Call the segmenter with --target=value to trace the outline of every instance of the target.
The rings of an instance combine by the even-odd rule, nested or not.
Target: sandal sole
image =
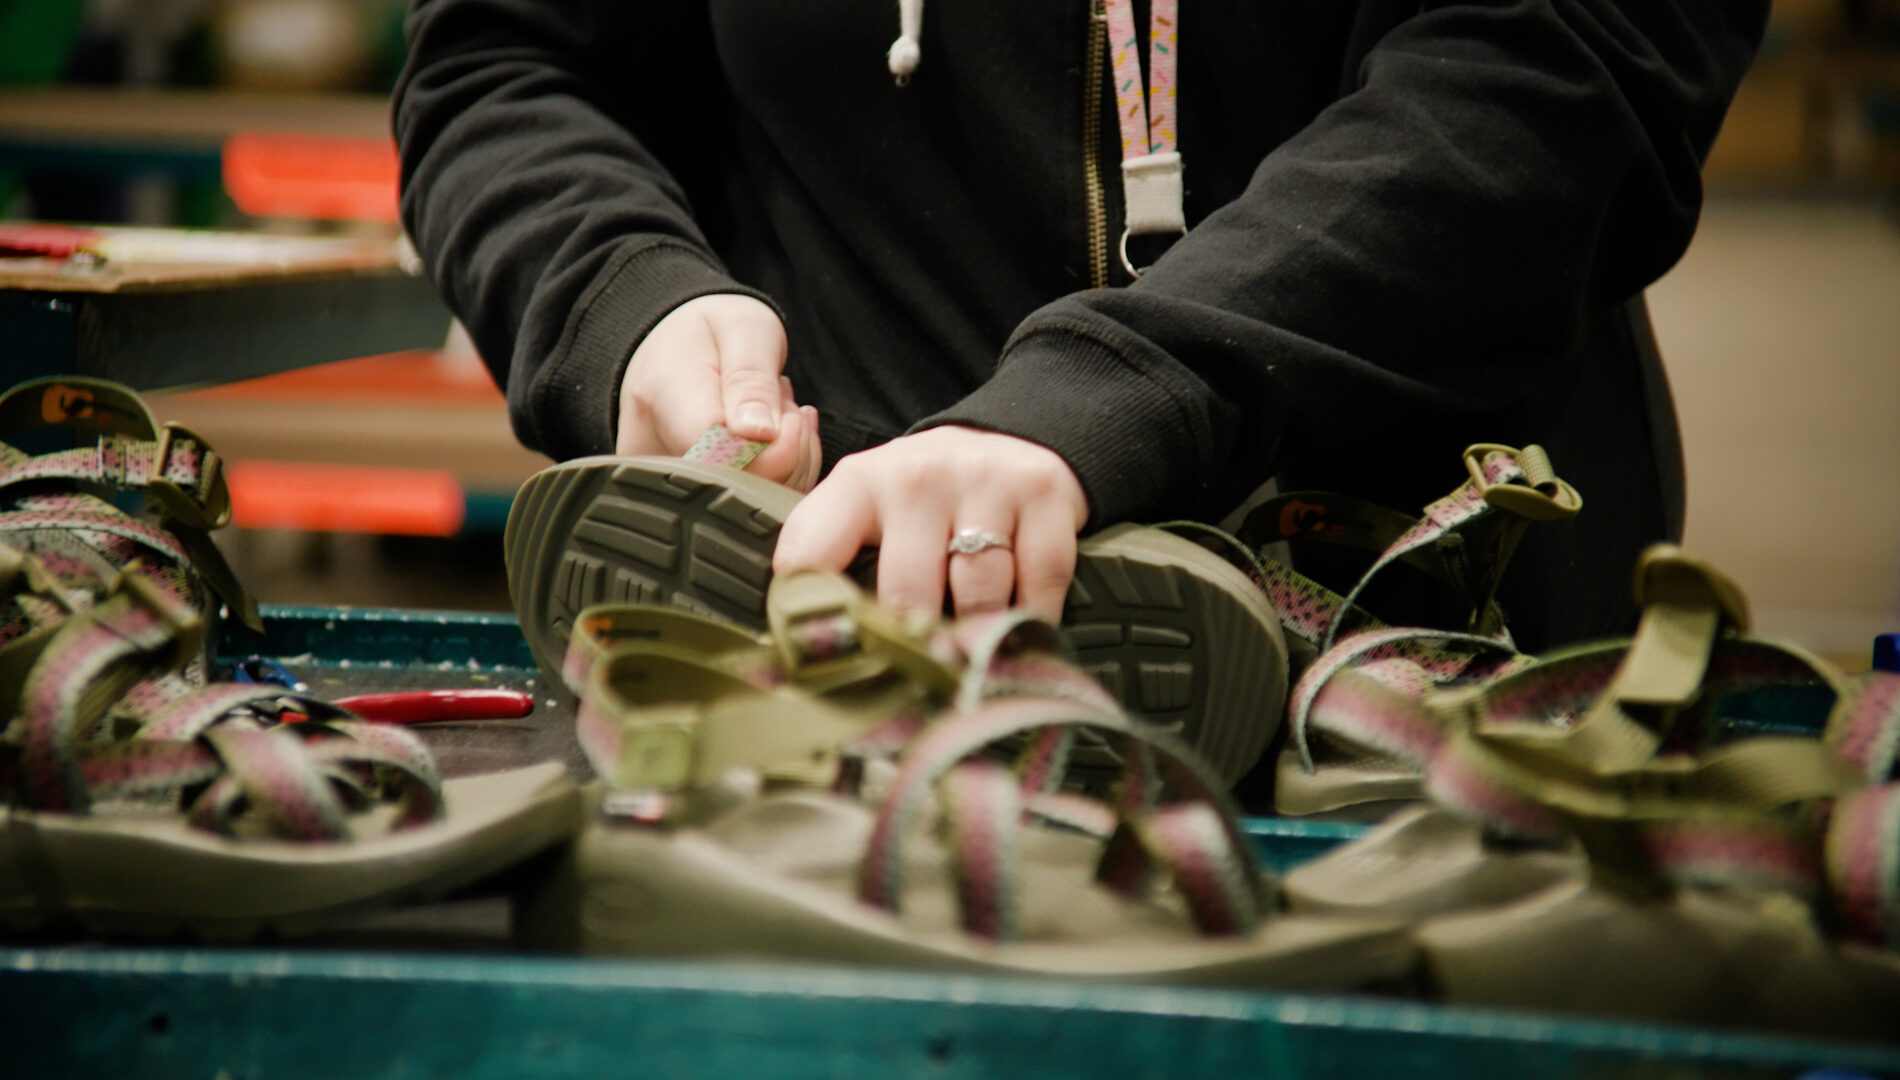
[[[449,816],[437,824],[335,844],[302,844],[261,838],[236,841],[197,830],[178,819],[15,812],[0,817],[0,924],[17,931],[74,926],[94,935],[236,941],[265,937],[292,938],[345,926],[362,916],[443,895],[496,873],[571,838],[582,823],[583,795],[556,762],[446,781],[443,790]]]
[[[511,596],[527,642],[554,692],[567,696],[558,674],[575,618],[596,603],[666,604],[727,621],[755,634],[765,631],[764,605],[779,528],[801,496],[783,486],[727,468],[671,458],[594,457],[558,464],[531,477],[518,492],[505,530],[504,547]],[[1274,609],[1249,578],[1218,556],[1183,537],[1140,526],[1117,526],[1082,540],[1062,622],[1080,663],[1133,714],[1174,729],[1230,784],[1257,761],[1278,725],[1287,690],[1287,650]]]

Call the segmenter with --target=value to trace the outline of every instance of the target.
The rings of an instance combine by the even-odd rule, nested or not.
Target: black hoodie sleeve
[[[632,348],[663,315],[689,298],[719,291],[761,295],[734,282],[713,252],[706,233],[717,221],[696,220],[685,193],[725,165],[719,134],[729,129],[705,10],[700,5],[584,2],[573,0],[419,0],[406,21],[409,58],[394,95],[394,124],[401,157],[403,220],[446,303],[465,323],[477,348],[507,394],[517,435],[527,445],[560,458],[611,450],[619,379]],[[659,163],[663,157],[697,173],[671,174]]]
[[[1243,470],[1254,483],[1277,468],[1431,418],[1495,407],[1532,392],[1547,368],[1574,354],[1593,311],[1631,296],[1658,277],[1684,252],[1700,210],[1700,166],[1764,30],[1769,0],[1508,0],[1490,3],[1425,3],[1365,49],[1343,97],[1263,160],[1243,196],[1206,217],[1131,287],[1077,293],[1041,308],[1018,327],[991,382],[922,426],[954,422],[1011,432],[1059,450],[1076,470],[1091,500],[1092,524],[1208,512],[1221,478]],[[1192,5],[1183,5],[1183,39],[1195,32]],[[1191,187],[1194,152],[1183,147]]]

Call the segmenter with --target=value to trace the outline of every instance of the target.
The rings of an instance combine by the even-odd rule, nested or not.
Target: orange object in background
[[[189,391],[190,398],[206,401],[283,401],[303,403],[407,403],[436,406],[484,406],[499,412],[505,409],[505,399],[480,363],[449,362],[438,350],[415,350],[344,360]]]
[[[270,134],[253,132],[230,135],[223,147],[222,168],[224,188],[242,212],[256,216],[397,223],[399,164],[393,139],[335,136]]]
[[[224,470],[232,501],[232,523],[243,528],[451,537],[460,533],[467,510],[466,495],[454,475],[442,470],[245,460],[229,462]]]

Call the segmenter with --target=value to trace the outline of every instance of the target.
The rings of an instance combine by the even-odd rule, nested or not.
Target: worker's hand
[[[1078,533],[1088,518],[1087,498],[1074,472],[1060,456],[1043,446],[1007,435],[959,426],[944,426],[907,436],[845,458],[794,510],[783,525],[774,560],[775,572],[811,567],[843,570],[863,546],[878,546],[877,596],[882,603],[901,610],[942,611],[946,584],[958,616],[1017,605],[1059,621],[1075,563]],[[963,529],[1008,542],[964,554],[950,553],[951,542]]]
[[[722,424],[736,435],[770,444],[746,470],[803,491],[809,490],[819,474],[821,458],[816,410],[796,404],[789,381],[781,376],[787,352],[786,331],[776,314],[762,301],[739,294],[713,294],[686,301],[664,316],[635,348],[620,385],[616,454],[680,456],[712,425]]]

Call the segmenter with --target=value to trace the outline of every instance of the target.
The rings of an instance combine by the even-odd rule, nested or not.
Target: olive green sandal
[[[135,392],[104,380],[62,377],[24,382],[0,394],[0,672],[0,927],[228,937],[313,931],[398,902],[435,895],[498,871],[566,837],[575,825],[580,795],[558,764],[442,781],[422,744],[403,730],[359,721],[344,710],[277,687],[210,682],[210,644],[223,617],[258,626],[255,606],[208,537],[230,517],[219,457],[203,438],[183,427],[157,424]],[[47,431],[77,435],[91,443],[34,455],[14,443]],[[124,508],[128,496],[143,497],[143,513]]]
[[[1327,909],[1403,913],[1416,919],[1430,993],[1446,1002],[1859,1038],[1891,1038],[1891,1014],[1900,997],[1900,835],[1900,786],[1892,782],[1900,732],[1900,677],[1876,672],[1852,681],[1799,649],[1746,637],[1746,606],[1733,584],[1705,564],[1672,548],[1647,553],[1636,577],[1645,615],[1635,639],[1567,649],[1490,680],[1450,690],[1410,693],[1349,670],[1339,675],[1327,736],[1415,773],[1420,796],[1467,823],[1480,845],[1460,864],[1458,837],[1399,845],[1428,815],[1397,817],[1383,830],[1308,867],[1315,881],[1291,875],[1285,890]],[[1388,856],[1422,848],[1444,864],[1430,872]],[[1504,874],[1508,889],[1473,896],[1478,872]],[[1551,863],[1544,885],[1521,875],[1527,853]],[[1440,897],[1403,895],[1420,884]]]
[[[801,496],[786,487],[740,471],[756,447],[716,429],[686,458],[586,457],[547,468],[523,484],[509,517],[504,543],[510,589],[523,632],[543,671],[554,681],[579,614],[591,605],[619,603],[678,607],[727,621],[755,634],[766,630],[765,601],[779,528]],[[1097,678],[1131,713],[1178,732],[1229,784],[1254,764],[1275,732],[1287,686],[1286,650],[1278,619],[1258,588],[1226,560],[1189,540],[1149,527],[1121,525],[1082,539],[1063,621],[1081,667]]]
[[[132,568],[91,606],[64,619],[37,654],[0,741],[0,924],[18,931],[74,926],[95,933],[229,938],[314,932],[393,904],[436,896],[500,871],[568,837],[578,822],[579,792],[558,762],[443,782],[422,742],[398,727],[361,722],[344,710],[270,684],[183,684],[173,673],[202,647],[202,617]]]
[[[668,617],[608,607],[582,613],[568,671],[584,682],[577,734],[606,782],[594,818],[526,917],[530,942],[619,955],[782,958],[932,969],[1326,990],[1402,984],[1415,968],[1402,923],[1386,917],[1276,915],[1273,885],[1262,873],[1218,780],[1176,736],[1123,715],[1097,684],[1061,658],[1056,629],[1013,612],[934,629],[884,613],[838,576],[801,573],[775,579],[767,607],[785,613],[758,653],[736,646],[698,655],[667,629]],[[1117,748],[1126,769],[1111,801],[1078,797],[1060,784],[1068,749],[1083,729]],[[840,696],[884,693],[884,708],[850,708]],[[889,682],[912,684],[908,694],[890,694]]]
[[[1588,873],[1512,904],[1430,918],[1417,929],[1433,993],[1448,1002],[1846,1038],[1891,1040],[1900,989],[1900,786],[1893,783],[1893,744],[1900,741],[1900,677],[1876,673],[1843,685],[1822,737],[1745,734],[1713,745],[1661,752],[1639,764],[1605,769],[1592,740],[1558,741],[1496,717],[1443,742],[1426,768],[1430,790],[1466,816],[1527,838],[1573,836],[1588,855]]]
[[[1419,715],[1466,710],[1480,727],[1498,712],[1597,770],[1610,771],[1644,764],[1671,740],[1712,743],[1750,725],[1819,734],[1845,682],[1832,666],[1794,645],[1749,637],[1746,601],[1732,581],[1704,562],[1665,544],[1645,552],[1635,575],[1635,600],[1643,613],[1635,637],[1579,645],[1534,658],[1478,643],[1454,677],[1439,683],[1412,658],[1385,656],[1360,648],[1383,640],[1377,631],[1346,640],[1307,669],[1289,703],[1288,748],[1279,763],[1275,804],[1282,813],[1378,816],[1424,797],[1423,763],[1415,747]],[[1437,642],[1435,631],[1409,631],[1411,641]],[[1746,720],[1733,715],[1738,703],[1753,706]],[[1763,705],[1780,710],[1779,718],[1762,714]]]
[[[209,641],[223,614],[258,629],[257,609],[209,536],[229,520],[230,502],[218,455],[201,436],[177,424],[159,425],[136,394],[115,382],[79,377],[58,377],[21,382],[0,394],[0,706],[13,701],[40,650],[69,614],[86,609],[111,592],[119,573],[136,564],[145,580],[207,621]],[[72,448],[34,454],[14,444],[51,433],[84,441]],[[208,676],[208,655],[185,658],[175,677],[201,685]],[[143,513],[124,509],[128,497],[143,500]]]

